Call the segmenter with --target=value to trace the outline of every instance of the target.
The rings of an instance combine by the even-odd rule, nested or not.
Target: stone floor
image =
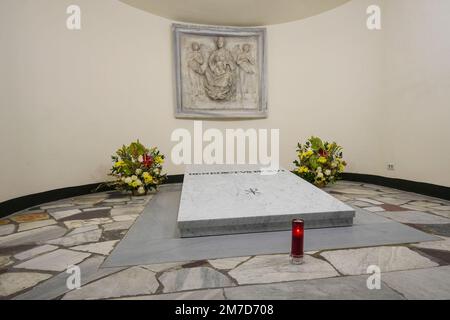
[[[0,299],[450,299],[450,208],[450,201],[368,184],[342,181],[324,190],[342,201],[376,215],[380,215],[440,237],[442,240],[413,244],[308,252],[303,265],[297,266],[291,265],[287,255],[264,255],[126,267],[101,268],[103,262],[141,213],[152,196],[134,197],[116,192],[92,194],[41,205],[15,214],[0,220]],[[370,265],[377,265],[381,271],[381,288],[369,290],[366,285],[369,275],[366,268]],[[80,268],[82,288],[73,290],[68,288],[72,273],[67,273],[67,267],[75,265]]]

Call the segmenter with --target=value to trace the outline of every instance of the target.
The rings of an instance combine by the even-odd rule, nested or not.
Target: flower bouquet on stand
[[[343,159],[342,148],[335,142],[330,143],[322,140],[317,137],[310,137],[302,146],[299,142],[297,151],[298,159],[293,162],[297,167],[294,172],[295,174],[319,187],[323,187],[330,183],[334,183],[345,169],[346,163]]]
[[[166,180],[166,174],[162,174],[162,165],[164,162],[165,156],[155,147],[148,149],[137,140],[129,145],[125,145],[116,151],[116,154],[112,156],[113,164],[110,175],[117,179],[109,184],[117,189],[131,191],[133,195],[145,195],[149,191],[153,189],[157,190],[157,186]]]

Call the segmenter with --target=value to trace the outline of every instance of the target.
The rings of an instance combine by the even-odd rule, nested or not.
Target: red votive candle
[[[304,221],[300,219],[293,219],[292,224],[292,236],[291,254],[290,256],[292,265],[293,264],[299,264],[303,263],[304,247]]]

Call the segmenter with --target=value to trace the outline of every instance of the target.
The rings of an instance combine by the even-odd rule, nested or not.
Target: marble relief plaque
[[[185,118],[258,118],[265,117],[267,109],[265,77],[265,28],[238,28],[179,25],[173,25],[176,90],[176,117]]]

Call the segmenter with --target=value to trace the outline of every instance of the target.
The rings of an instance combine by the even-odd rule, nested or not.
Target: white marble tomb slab
[[[298,217],[305,221],[305,228],[319,228],[349,226],[353,225],[354,209],[281,167],[276,174],[266,175],[261,175],[259,166],[253,165],[187,165],[185,173],[178,216],[178,226],[182,237],[273,231],[287,230],[291,229],[291,220]]]

